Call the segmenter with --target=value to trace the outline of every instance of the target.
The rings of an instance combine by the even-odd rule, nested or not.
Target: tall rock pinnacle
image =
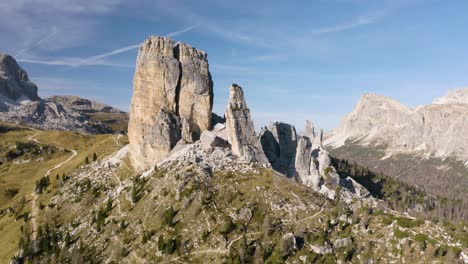
[[[251,118],[250,111],[247,106],[242,88],[234,83],[230,88],[230,94],[226,112],[226,119],[227,137],[232,149],[233,154],[246,162],[257,162],[268,167],[269,163],[263,151],[260,143],[260,139],[256,136],[253,122]]]
[[[168,155],[172,148],[181,138],[188,142],[199,139],[201,133],[209,128],[211,124],[213,97],[213,85],[209,71],[206,53],[183,43],[176,43],[170,38],[151,36],[140,46],[133,83],[133,92],[129,124],[129,130],[130,152],[133,164],[136,170],[141,171],[149,168]]]

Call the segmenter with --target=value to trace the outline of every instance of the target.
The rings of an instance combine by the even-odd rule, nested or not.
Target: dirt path
[[[38,197],[36,193],[33,191],[31,195],[33,196],[31,207],[31,214],[30,219],[31,217],[32,226],[33,230],[32,235],[33,240],[35,240],[37,235],[37,230],[38,230],[37,226],[37,222],[36,220],[38,213],[38,208],[36,204],[37,202]]]
[[[325,202],[321,207],[320,211],[311,216],[310,216],[296,222],[298,223],[308,220],[315,217],[323,212],[325,206],[327,205],[328,201],[325,201]]]
[[[38,196],[35,192],[34,189],[31,194],[32,198],[31,209],[31,218],[32,226],[33,230],[32,235],[33,240],[35,240],[37,236],[37,229],[38,231],[37,222],[38,211],[37,202]],[[52,171],[57,169],[59,168],[73,159],[78,153],[76,150],[70,150],[72,151],[72,155],[66,160],[56,165],[50,169],[46,172],[46,175],[49,175]],[[41,131],[40,131],[29,137],[27,139],[35,142],[41,144],[41,142],[34,137],[42,133]]]

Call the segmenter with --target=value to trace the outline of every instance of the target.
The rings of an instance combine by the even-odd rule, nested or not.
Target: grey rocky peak
[[[291,125],[284,123],[279,122],[269,123],[269,125],[261,130],[260,136],[262,147],[269,161],[272,166],[272,168],[284,174],[286,174],[294,158],[296,152],[297,142],[297,136],[295,127]]]
[[[174,146],[172,141],[162,145],[156,144],[150,139],[159,127],[170,127],[173,135],[180,135],[187,142],[192,142],[199,139],[202,132],[211,128],[213,96],[213,85],[209,71],[206,53],[183,43],[176,43],[169,38],[153,36],[143,42],[139,50],[133,82],[133,93],[130,113],[129,128],[130,153],[134,167],[138,172],[147,169],[169,155],[171,148],[166,146]],[[172,118],[156,118],[162,111]]]
[[[250,111],[247,106],[243,91],[241,87],[233,83],[230,89],[230,93],[225,116],[226,118],[226,123],[227,137],[228,141],[231,145],[232,153],[245,162],[255,162],[260,164],[263,166],[269,166],[269,163],[262,149],[260,141],[255,132],[254,124],[251,118]]]
[[[315,133],[314,126],[312,122],[308,120],[306,120],[306,125],[305,129],[303,133],[303,136],[307,137],[313,142],[315,137]]]
[[[323,136],[324,134],[323,129],[320,129],[319,132],[319,134],[314,138],[313,143],[314,148],[323,147]]]
[[[302,136],[298,140],[296,152],[294,160],[294,164],[291,167],[288,174],[304,184],[306,182],[305,178],[309,175],[310,168],[315,164],[311,164],[312,160],[312,145],[308,137]],[[310,187],[307,183],[306,185]]]
[[[20,105],[18,104],[25,101],[36,101],[40,100],[37,87],[34,83],[30,81],[27,72],[20,67],[12,56],[6,54],[0,53],[0,111],[7,111],[10,106]]]

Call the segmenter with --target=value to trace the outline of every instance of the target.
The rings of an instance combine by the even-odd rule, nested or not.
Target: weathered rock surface
[[[32,82],[29,79],[27,72],[20,67],[12,56],[5,54],[0,53],[0,94],[4,97],[2,101],[7,100],[11,100],[10,102],[15,101],[19,103],[23,101],[37,101],[41,99],[38,95],[38,89],[36,85]],[[5,107],[2,109],[7,111],[5,103],[0,103],[0,108]]]
[[[256,162],[264,166],[269,166],[269,163],[262,149],[260,141],[255,132],[253,121],[252,121],[249,108],[247,106],[242,88],[234,83],[230,88],[230,94],[225,116],[226,116],[226,126],[228,142],[231,144],[232,153],[237,156],[242,160],[246,162]]]
[[[174,46],[175,55],[179,60],[181,71],[179,78],[179,93],[176,95],[178,100],[176,103],[178,114],[182,117],[187,119],[190,125],[191,130],[195,139],[199,138],[202,132],[210,128],[211,124],[213,99],[213,85],[210,73],[208,67],[207,54],[190,46],[183,43],[179,43]]]
[[[29,125],[40,129],[49,130],[70,130],[88,133],[96,133],[99,131],[87,124],[87,118],[75,111],[68,109],[57,103],[41,101],[34,101],[22,105],[11,107],[8,112],[4,112],[0,113],[0,120],[10,123]]]
[[[333,248],[337,249],[347,247],[352,244],[352,239],[348,237],[345,238],[337,239],[333,242]]]
[[[64,96],[52,96],[44,100],[46,101],[55,102],[60,104],[66,108],[82,112],[94,112],[115,113],[124,113],[124,112],[113,107],[102,103],[86,99],[78,96],[66,95]]]
[[[260,136],[262,147],[269,161],[272,166],[272,168],[284,174],[286,174],[295,155],[297,146],[297,135],[294,126],[285,123],[275,122],[276,123],[271,123],[266,127],[262,129]]]
[[[209,131],[204,131],[201,136],[200,139],[201,145],[203,149],[208,150],[209,150],[215,147],[225,147],[227,146],[227,142],[223,139],[221,137],[217,136],[215,132]]]
[[[451,156],[463,161],[468,161],[468,137],[462,132],[468,130],[468,104],[466,100],[468,96],[468,88],[450,93],[447,97],[434,100],[434,104],[419,107],[412,109],[384,96],[369,94],[364,95],[359,102],[353,112],[346,116],[340,126],[334,130],[326,141],[326,145],[336,148],[345,145],[347,141],[364,146],[377,145],[384,147],[387,157],[399,154],[414,154],[424,157],[438,157],[443,158]]]
[[[371,195],[367,190],[356,182],[350,179],[341,180],[334,167],[332,166],[330,157],[328,153],[323,147],[322,142],[323,132],[321,129],[319,135],[315,135],[312,124],[307,120],[305,135],[299,138],[296,145],[294,141],[289,144],[297,147],[292,154],[293,159],[287,170],[287,175],[295,179],[299,182],[324,195],[331,199],[335,199],[338,195],[349,203],[355,197],[361,199],[367,198]],[[337,194],[337,187],[345,187]],[[314,143],[310,142],[314,139]]]
[[[137,59],[133,83],[134,87],[130,114],[129,131],[130,151],[134,167],[139,171],[147,169],[168,155],[175,142],[169,142],[163,145],[155,144],[151,138],[158,127],[171,127],[172,139],[176,139],[175,135],[181,135],[185,141],[192,142],[199,139],[202,132],[210,128],[211,124],[211,114],[213,99],[213,86],[208,67],[207,54],[183,43],[176,43],[168,38],[152,36],[141,45]],[[156,118],[162,110],[173,117],[160,119]]]

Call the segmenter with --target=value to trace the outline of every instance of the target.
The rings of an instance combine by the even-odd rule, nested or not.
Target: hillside
[[[1,127],[0,140],[0,226],[2,237],[0,244],[1,251],[0,262],[6,263],[17,250],[18,245],[20,228],[31,230],[31,226],[23,224],[23,217],[27,222],[32,220],[32,212],[33,192],[38,180],[49,174],[50,186],[56,186],[58,182],[55,176],[59,174],[60,178],[76,170],[78,166],[85,163],[86,156],[91,160],[94,152],[99,157],[105,156],[116,150],[117,135],[98,135],[92,136],[79,134],[74,132],[43,131],[1,123]],[[35,207],[40,207],[41,201],[40,197]],[[124,139],[119,139],[119,144],[125,142]],[[61,163],[60,167],[54,168]],[[73,150],[77,151],[75,156]]]
[[[53,259],[71,263],[112,261],[116,263],[153,262],[157,263],[178,261],[192,263],[237,263],[241,262],[276,263],[307,261],[330,263],[340,260],[360,262],[369,259],[384,261],[394,260],[411,262],[424,260],[428,262],[456,258],[467,242],[460,228],[451,229],[429,222],[409,218],[375,205],[363,203],[357,200],[351,204],[330,200],[306,187],[271,170],[257,169],[249,166],[235,171],[209,171],[198,163],[189,163],[183,168],[168,159],[156,169],[140,174],[133,171],[127,155],[128,147],[117,150],[112,136],[99,140],[102,144],[100,148],[89,149],[73,144],[70,148],[75,148],[80,154],[64,167],[50,173],[52,183],[37,197],[37,216],[14,222],[15,216],[31,211],[31,202],[26,202],[21,210],[17,207],[1,216],[2,230],[8,230],[12,242],[2,241],[1,254],[3,260],[10,258],[17,248],[5,245],[17,245],[19,238],[24,254],[42,263],[48,263]],[[12,200],[2,202],[2,208],[14,204],[23,195],[30,199],[35,179],[39,179],[46,172],[42,171],[29,181]],[[46,132],[27,131],[11,132],[0,135],[4,143],[9,138],[27,138],[36,135],[40,142],[49,137]],[[85,157],[105,146],[114,153],[110,155],[100,152],[98,160],[87,165],[83,161]],[[66,159],[69,155],[50,159],[45,170]],[[37,224],[37,243],[30,241],[34,220]],[[20,165],[26,175],[33,170],[26,162]],[[59,133],[62,143],[76,137]],[[2,180],[11,185],[13,178],[8,178],[2,171]],[[102,136],[86,137],[82,140],[93,142]],[[57,173],[66,175],[57,180],[52,176]],[[14,167],[13,162],[6,162],[2,167],[9,166]]]

